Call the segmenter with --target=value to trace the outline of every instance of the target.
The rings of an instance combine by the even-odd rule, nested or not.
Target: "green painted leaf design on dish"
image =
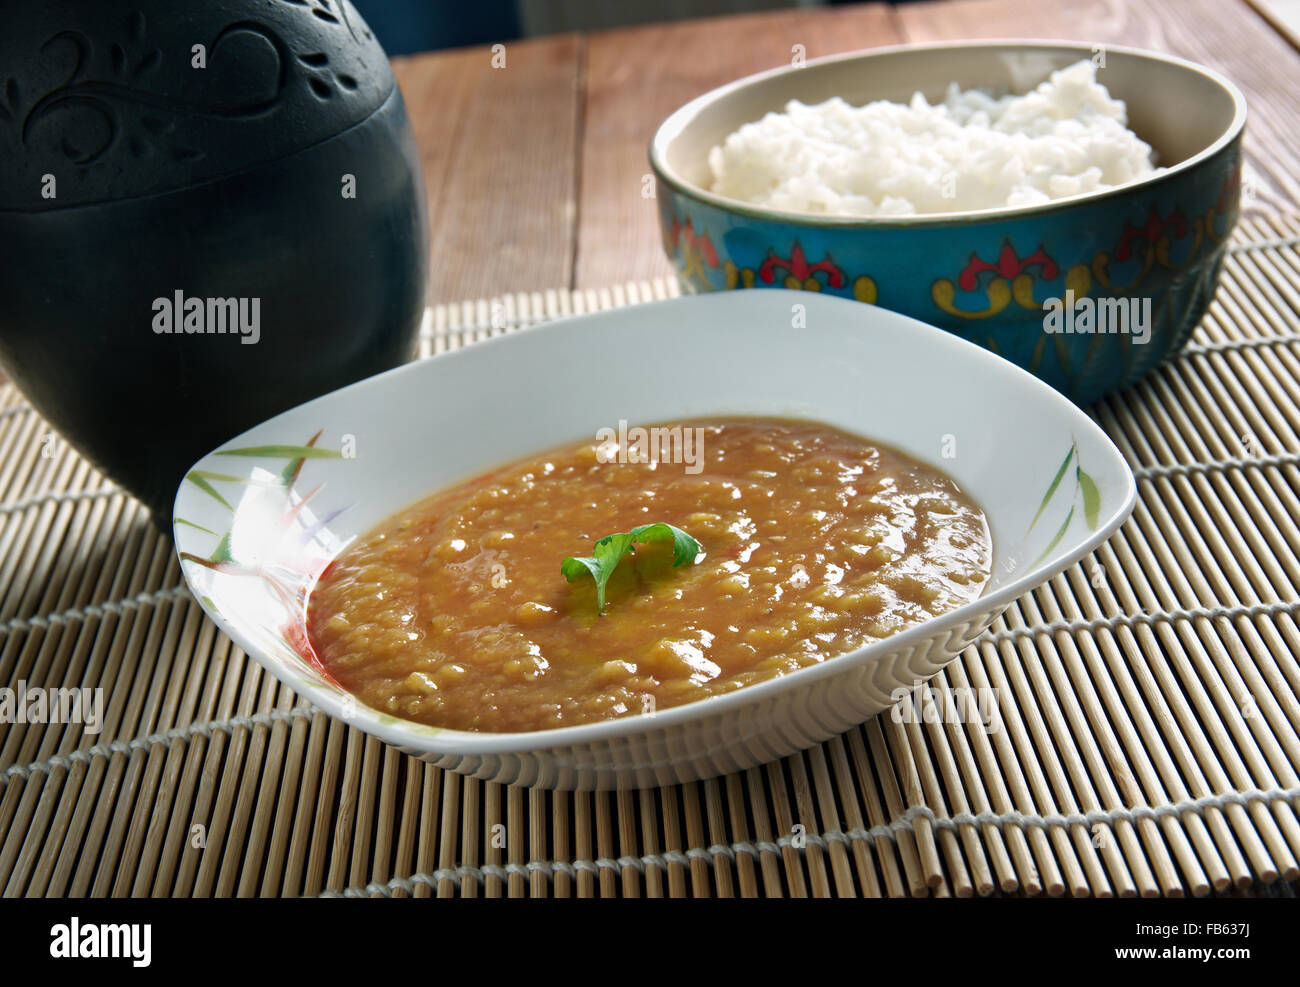
[[[231,535],[229,531],[222,535],[213,553],[209,556],[209,561],[216,562],[235,562],[231,549]]]
[[[1082,468],[1081,459],[1076,442],[1072,441],[1066,456],[1061,463],[1040,503],[1037,511],[1026,532],[1026,537],[1032,531],[1057,493],[1070,466],[1074,463],[1075,484],[1070,496],[1070,508],[1062,525],[1033,564],[1037,565],[1050,555],[1065,535],[1082,501],[1082,514],[1089,530],[1095,531],[1099,524],[1101,504],[1101,493],[1094,479]]]
[[[304,464],[308,459],[343,458],[341,451],[317,448],[316,443],[324,432],[322,428],[304,444],[273,444],[218,451],[215,455],[240,456],[286,460],[285,466],[269,480],[265,475],[246,476],[193,469],[184,479],[214,499],[233,515],[236,509],[213,484],[218,483],[231,483],[245,488],[254,486],[278,489],[287,493],[298,479]],[[231,553],[230,530],[222,534],[188,519],[176,517],[174,522],[219,537],[218,545],[209,557],[183,551],[180,558],[220,571],[225,567],[238,564]],[[283,515],[282,524],[298,517],[298,512],[319,487]]]
[[[287,489],[296,481],[306,460],[325,458],[342,458],[341,451],[317,448],[315,444],[323,433],[322,428],[305,445],[277,444],[218,451],[215,455],[284,459],[288,460],[272,484],[263,479],[196,469],[186,475],[185,480],[193,484],[220,503],[233,514],[235,507],[213,486],[214,482],[236,483],[242,486],[278,486]],[[184,524],[212,534],[217,532],[182,518],[175,518],[177,523]]]
[[[228,478],[222,475],[207,473],[203,471],[192,471],[186,475],[185,479],[216,500],[233,513],[234,507],[210,484],[209,479],[239,479],[232,477]]]
[[[335,450],[317,448],[312,445],[268,445],[216,451],[213,455],[228,456],[242,456],[258,458],[296,459],[301,458],[341,458],[342,452]]]
[[[1070,510],[1061,526],[1047,546],[1044,550],[1034,562],[1032,567],[1036,566],[1049,556],[1065,535],[1073,518],[1076,508],[1072,505]]]
[[[1096,530],[1099,522],[1100,504],[1100,494],[1095,482],[1088,473],[1084,472],[1080,467],[1076,467],[1076,474],[1082,496],[1085,520],[1090,530]]]
[[[296,482],[308,457],[304,455],[297,455],[287,463],[278,478],[280,485],[287,490]],[[310,449],[315,450],[317,441],[323,433],[323,428],[314,434],[305,446]],[[323,452],[329,453],[329,449]]]
[[[1061,464],[1051,484],[1045,494],[1027,532],[1032,531],[1060,484],[1070,463],[1073,459],[1075,454],[1075,447],[1072,443],[1067,455]]]
[[[212,535],[217,535],[217,532],[203,526],[195,523],[186,519],[177,517],[174,522],[179,525],[184,525]]]
[[[177,532],[182,525],[216,537],[218,541],[209,555],[184,550],[178,553],[182,562],[200,566],[220,576],[258,579],[278,598],[290,620],[275,633],[279,643],[302,660],[306,681],[337,689],[309,645],[299,602],[316,570],[316,560],[307,553],[306,546],[328,522],[348,508],[338,507],[321,517],[304,520],[304,508],[324,486],[322,482],[309,491],[295,496],[294,488],[308,459],[345,459],[343,452],[315,447],[325,430],[320,428],[305,444],[275,444],[220,450],[213,455],[280,460],[285,464],[270,471],[257,466],[249,476],[198,470],[191,471],[185,479],[221,504],[233,517],[223,534],[183,517],[174,518]],[[233,534],[236,510],[214,484],[232,484],[243,489],[259,487],[272,495],[256,509],[266,512],[275,529],[263,533],[271,539],[283,539],[294,525],[300,526],[302,552],[278,560],[274,566],[264,566],[256,556],[258,545],[248,545],[254,552],[246,558],[235,558]],[[210,594],[200,597],[211,611],[219,610]]]

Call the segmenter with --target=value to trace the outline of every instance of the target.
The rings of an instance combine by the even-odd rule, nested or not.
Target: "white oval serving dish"
[[[1134,477],[1116,447],[1083,411],[1023,370],[954,335],[873,306],[802,292],[737,292],[678,299],[581,316],[524,330],[369,378],[292,409],[233,439],[198,462],[177,493],[172,527],[185,578],[206,611],[236,643],[306,700],[389,743],[450,770],[497,782],[561,789],[626,788],[677,783],[748,768],[823,741],[892,706],[899,694],[930,678],[976,638],[1011,601],[1090,552],[1124,521],[1136,500]],[[659,712],[539,732],[499,734],[432,728],[362,706],[316,665],[304,632],[305,606],[317,576],[350,541],[425,495],[534,452],[595,435],[603,427],[720,415],[811,418],[885,443],[943,470],[983,507],[990,521],[995,573],[981,598],[870,646],[768,682]]]

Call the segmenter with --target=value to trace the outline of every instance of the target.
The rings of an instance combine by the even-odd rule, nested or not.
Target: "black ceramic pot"
[[[157,523],[168,525],[174,493],[187,468],[210,448],[283,409],[408,359],[423,309],[428,246],[424,183],[400,93],[381,47],[346,0],[224,0],[220,3],[179,3],[174,0],[0,0],[0,361],[34,405],[76,448],[149,506]]]

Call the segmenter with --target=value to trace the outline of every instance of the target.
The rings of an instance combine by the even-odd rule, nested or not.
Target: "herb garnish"
[[[673,563],[675,567],[695,560],[701,551],[700,543],[681,529],[664,522],[637,526],[627,532],[613,534],[602,538],[595,543],[592,557],[567,557],[560,569],[569,582],[574,582],[589,573],[594,579],[597,591],[598,612],[603,612],[605,605],[605,591],[607,583],[621,560],[634,551],[634,542],[673,541]]]

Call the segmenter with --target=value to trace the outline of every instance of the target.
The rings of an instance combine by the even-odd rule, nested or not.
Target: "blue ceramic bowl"
[[[1004,41],[899,47],[824,59],[739,80],[689,102],[663,122],[650,147],[664,246],[687,293],[759,287],[813,290],[873,303],[947,329],[1026,368],[1082,405],[1133,383],[1182,348],[1211,299],[1239,207],[1246,102],[1232,82],[1209,69],[1163,54],[1074,43]],[[710,193],[709,151],[737,128],[797,99],[812,104],[839,95],[855,106],[877,99],[905,101],[918,89],[932,101],[941,100],[948,84],[1027,92],[1057,69],[1089,57],[1099,62],[1098,80],[1128,106],[1129,126],[1155,149],[1162,172],[1123,187],[1065,198],[1042,205],[883,219],[839,218],[782,212]],[[1085,310],[1110,332],[1086,331]],[[1135,320],[1125,328],[1120,310]]]

